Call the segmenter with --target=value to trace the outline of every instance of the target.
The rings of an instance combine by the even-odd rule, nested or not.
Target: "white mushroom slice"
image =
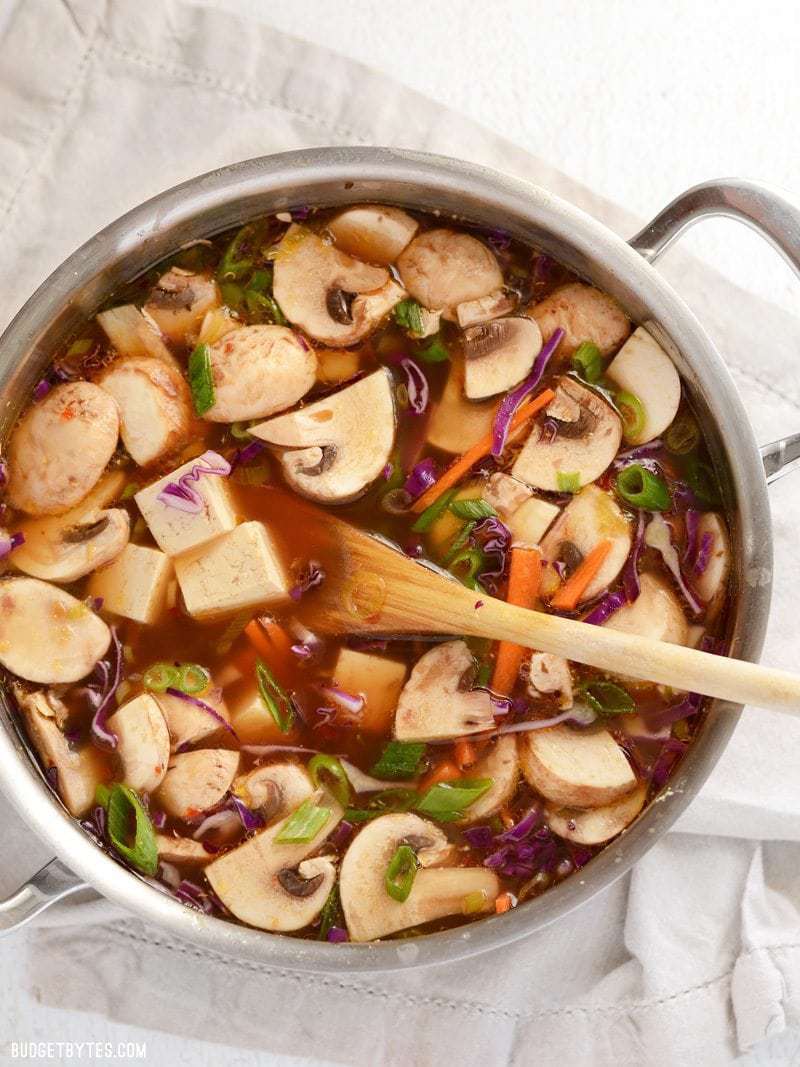
[[[527,501],[531,499],[533,495],[530,487],[523,482],[503,472],[497,472],[489,476],[481,492],[482,498],[496,510],[504,522],[509,518]]]
[[[29,736],[45,768],[56,768],[57,776],[55,786],[64,804],[72,816],[79,818],[88,812],[95,802],[95,793],[97,786],[103,779],[103,766],[96,750],[89,745],[81,749],[73,749],[55,721],[44,692],[16,694]]]
[[[511,314],[517,306],[518,298],[515,293],[501,288],[485,297],[461,303],[456,308],[456,317],[459,325],[463,330]]]
[[[30,576],[53,582],[74,582],[115,558],[127,545],[130,532],[129,514],[121,509],[104,510],[86,509],[84,503],[61,516],[27,520],[17,528],[26,539],[14,552],[11,561],[16,569]]]
[[[616,579],[623,567],[630,552],[632,540],[629,521],[610,495],[596,486],[588,485],[574,496],[542,541],[541,546],[544,559],[551,563],[558,560],[569,562],[570,557],[586,556],[603,541],[611,542],[611,548],[597,573],[581,595],[581,603],[593,599]]]
[[[439,826],[414,814],[387,814],[376,819],[361,829],[349,847],[342,863],[339,882],[342,906],[351,940],[357,942],[371,941],[399,931],[463,912],[465,900],[483,893],[483,910],[490,911],[501,889],[496,875],[486,868],[442,867],[437,865],[453,860],[454,849]],[[407,899],[401,902],[392,898],[386,890],[386,871],[397,849],[401,844],[409,844],[415,851],[420,865]]]
[[[648,788],[642,782],[632,792],[611,804],[589,809],[581,809],[561,807],[545,806],[545,815],[551,830],[560,837],[580,845],[591,846],[603,844],[619,834],[632,822],[643,808]]]
[[[170,739],[164,717],[156,700],[150,694],[142,694],[121,706],[108,720],[108,729],[117,736],[117,754],[122,764],[122,781],[137,792],[153,793],[159,786],[166,775],[170,752]]]
[[[173,342],[186,343],[190,336],[196,332],[206,314],[220,304],[220,294],[216,282],[208,276],[173,267],[161,277],[149,294],[143,310],[153,319],[163,334]]]
[[[631,792],[636,787],[636,778],[622,750],[607,730],[579,732],[563,724],[543,729],[533,730],[519,737],[519,757],[523,773],[529,784],[548,800],[563,806],[578,807],[596,807],[612,803]]]
[[[190,392],[185,380],[178,370],[166,362],[148,357],[122,358],[115,362],[97,378],[97,384],[114,398],[119,408],[121,438],[129,454],[138,466],[147,466],[183,446],[188,438],[193,416]]]
[[[731,565],[731,550],[729,534],[723,520],[716,512],[706,512],[699,517],[697,531],[697,545],[702,546],[704,539],[711,539],[707,565],[701,574],[692,573],[691,577],[692,585],[697,594],[706,605],[706,619],[709,623],[717,616],[724,602]],[[16,553],[13,559],[16,564]]]
[[[535,424],[512,468],[511,474],[537,488],[547,491],[563,491],[577,481],[578,489],[597,479],[608,467],[616,455],[622,436],[622,423],[617,413],[600,395],[572,378],[561,377],[555,395],[563,394],[565,403],[570,400],[579,406],[580,412],[577,418],[559,423],[554,438],[539,418]]]
[[[452,454],[460,454],[491,431],[494,418],[498,405],[498,401],[471,402],[465,399],[464,390],[465,369],[463,361],[453,360],[442,395],[432,412],[428,427],[428,441],[432,446]]]
[[[419,226],[418,222],[404,211],[396,207],[380,205],[358,205],[346,209],[334,217],[326,227],[333,237],[337,247],[345,253],[367,262],[386,266],[395,261],[413,238]]]
[[[250,428],[252,436],[289,449],[280,456],[284,474],[290,486],[303,495],[323,503],[346,503],[359,497],[378,476],[388,461],[394,440],[396,420],[391,374],[382,368],[329,396],[296,411],[282,415]]]
[[[560,513],[560,509],[555,505],[535,497],[531,497],[518,508],[505,523],[512,535],[513,543],[531,546],[539,544],[546,532]]]
[[[133,305],[123,305],[100,313],[96,316],[96,320],[108,337],[113,347],[121,356],[132,357],[151,357],[158,358],[177,368],[177,361],[166,345],[156,323]]]
[[[640,594],[635,601],[620,608],[611,615],[603,625],[613,629],[657,640],[683,645],[688,644],[689,626],[680,600],[669,584],[659,576],[646,572],[639,576]]]
[[[642,327],[638,327],[624,344],[606,370],[606,374],[619,388],[636,396],[641,403],[644,417],[641,429],[635,434],[628,433],[625,438],[633,445],[640,445],[655,439],[673,422],[679,408],[681,396],[681,384],[677,370],[668,355],[649,333]]]
[[[83,603],[59,588],[36,578],[5,578],[0,583],[0,662],[7,670],[29,681],[44,684],[58,684],[75,682],[89,674],[108,649],[111,639],[109,627]]]
[[[332,347],[344,347],[355,344],[370,333],[392,306],[404,297],[404,291],[391,280],[387,270],[360,262],[326,243],[317,235],[294,224],[288,230],[275,257],[273,294],[288,320],[321,342]],[[376,294],[375,303],[359,298],[359,294]]]
[[[119,430],[119,417],[116,402],[103,390],[90,382],[78,381],[57,386],[41,401],[30,406],[12,433],[8,451],[9,481],[7,491],[8,502],[14,507],[34,515],[60,514],[77,505],[96,485],[116,448]]]
[[[528,375],[541,348],[541,335],[535,322],[527,317],[497,319],[465,330],[463,346],[465,362],[465,391],[468,399],[477,400],[505,392],[521,382]]]
[[[205,866],[213,860],[213,855],[205,849],[201,841],[188,838],[161,833],[155,834],[159,860],[169,863],[182,864],[194,867]]]
[[[516,790],[520,774],[516,740],[513,736],[507,735],[498,738],[488,751],[469,771],[469,777],[473,779],[491,779],[492,784],[488,790],[468,807],[466,816],[459,821],[462,825],[475,823],[490,818],[508,803]]]
[[[399,740],[420,741],[459,737],[492,729],[495,724],[490,695],[487,690],[469,688],[474,670],[474,660],[465,642],[458,640],[436,645],[422,656],[415,665],[399,697],[395,719],[395,735]]]
[[[264,417],[292,406],[306,394],[315,383],[317,365],[314,351],[289,328],[275,325],[251,325],[227,334],[210,347],[211,372],[214,380],[214,404],[203,416],[213,422],[231,422]]]
[[[547,342],[558,327],[566,332],[556,351],[556,360],[569,359],[584,341],[594,342],[603,357],[611,355],[630,334],[631,324],[618,302],[612,297],[589,285],[575,282],[560,287],[527,311],[539,324],[543,340]]]
[[[167,814],[184,820],[195,817],[213,807],[221,801],[230,788],[239,766],[239,752],[223,749],[204,749],[177,754],[171,757],[166,775],[156,795],[157,802]]]
[[[242,844],[212,862],[206,869],[206,876],[215,893],[239,920],[257,928],[279,932],[289,932],[307,927],[319,914],[335,882],[336,870],[332,857],[313,856],[341,820],[344,810],[329,794],[319,791],[313,795],[314,804],[328,811],[327,818],[315,836],[306,843],[282,843],[277,840],[286,824],[285,819],[257,833]]]
[[[414,239],[399,258],[397,264],[403,284],[413,298],[425,307],[432,309],[443,309],[444,318],[455,319],[455,308],[460,304],[488,296],[503,285],[503,276],[495,256],[489,247],[468,234],[443,228],[426,231]]]
[[[252,810],[258,813],[268,823],[281,819],[297,808],[316,791],[306,770],[298,764],[289,762],[280,762],[258,767],[234,781],[233,792]]]
[[[530,695],[535,698],[543,694],[551,694],[555,693],[559,695],[559,706],[563,711],[572,708],[574,703],[571,671],[567,659],[548,653],[534,652],[531,656],[527,689]]]
[[[207,741],[217,735],[223,728],[219,722],[206,711],[181,698],[173,696],[168,693],[157,693],[153,695],[160,708],[168,729],[170,740],[170,750],[174,752],[185,745],[196,744],[201,741]],[[214,690],[202,694],[201,699],[225,721],[229,722],[229,714],[223,698]]]
[[[340,384],[356,376],[361,368],[361,360],[359,351],[343,349],[315,349],[317,363],[316,380],[325,385]]]

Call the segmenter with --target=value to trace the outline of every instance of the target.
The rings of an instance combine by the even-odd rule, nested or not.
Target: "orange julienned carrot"
[[[478,758],[477,748],[472,742],[466,739],[460,739],[455,742],[454,749],[455,761],[461,770],[467,769],[475,764]]]
[[[550,600],[550,606],[562,610],[574,610],[586,589],[592,580],[596,576],[612,547],[612,543],[609,539],[598,543],[585,557],[570,577],[563,583]]]
[[[253,619],[244,629],[247,638],[261,656],[272,666],[276,659],[282,659],[289,655],[291,640],[285,632],[277,623],[267,620]]]
[[[511,894],[507,892],[503,892],[495,899],[495,908],[496,914],[503,914],[511,909],[513,902]]]
[[[488,433],[481,438],[447,468],[440,478],[421,495],[413,504],[411,510],[416,513],[422,512],[441,496],[441,494],[456,484],[471,467],[491,451],[493,438],[492,433]],[[543,407],[548,404],[555,394],[552,389],[546,389],[535,397],[520,407],[511,420],[509,427],[510,434]]]
[[[511,549],[508,588],[506,599],[509,604],[526,608],[533,607],[539,592],[542,570],[542,555],[536,547],[516,546]],[[513,688],[526,651],[522,646],[502,640],[498,646],[494,668],[491,687],[494,692],[507,696]]]
[[[461,778],[462,774],[460,768],[453,762],[448,760],[441,763],[425,776],[419,784],[419,792],[423,792],[433,786],[442,782],[452,781]]]

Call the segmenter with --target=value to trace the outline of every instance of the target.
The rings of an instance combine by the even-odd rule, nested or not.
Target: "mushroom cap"
[[[496,258],[489,247],[470,235],[445,228],[438,228],[421,233],[408,246],[399,258],[397,264],[403,284],[413,298],[425,307],[433,310],[442,309],[446,318],[454,318],[457,305],[488,296],[503,285],[503,276]]]
[[[385,266],[395,261],[411,240],[419,227],[418,222],[403,210],[394,206],[365,204],[349,207],[330,220],[327,227],[340,251],[364,261]]]
[[[455,310],[458,324],[463,330],[510,314],[517,308],[518,296],[515,292],[501,288],[485,297],[459,304]]]
[[[315,352],[289,328],[275,325],[250,325],[228,333],[210,347],[211,370],[214,382],[214,403],[204,417],[213,422],[231,422],[264,417],[292,406],[315,385],[317,364]]]
[[[83,603],[59,588],[39,579],[17,577],[0,580],[0,662],[7,670],[29,681],[44,684],[58,684],[74,682],[86,677],[109,649],[111,634],[108,626]]]
[[[607,730],[578,731],[562,724],[530,731],[519,737],[519,759],[525,778],[542,796],[556,804],[573,807],[595,807],[612,803],[631,792],[635,788],[637,780],[622,750]]]
[[[339,884],[342,905],[351,940],[358,942],[370,941],[410,927],[462,912],[465,897],[478,892],[484,892],[486,910],[491,910],[499,889],[498,877],[487,868],[449,867],[436,866],[452,859],[455,851],[442,830],[432,822],[410,813],[381,815],[361,829],[350,845],[342,862]],[[398,846],[406,842],[413,843],[420,867],[406,901],[396,901],[386,892],[385,877],[387,868]]]
[[[250,428],[252,436],[287,449],[281,456],[283,471],[289,485],[304,496],[323,503],[344,503],[358,498],[380,474],[389,458],[394,440],[396,421],[391,373],[385,368],[381,368],[336,392],[295,411],[274,418]]]
[[[530,659],[530,666],[527,685],[528,693],[535,698],[542,694],[559,693],[559,707],[565,711],[574,705],[572,680],[569,662],[565,658],[550,653],[532,652]]]
[[[559,413],[574,408],[574,418],[563,422],[553,440],[541,426],[543,419],[537,419],[512,468],[511,474],[537,488],[548,491],[564,491],[559,482],[559,475],[578,475],[580,486],[584,486],[598,478],[615,458],[622,436],[622,423],[617,413],[600,395],[574,379],[565,376],[559,379],[554,400],[545,417],[554,405]]]
[[[603,844],[623,831],[643,808],[647,793],[646,783],[639,783],[629,794],[608,805],[587,809],[568,808],[545,805],[545,815],[551,830],[560,837],[578,844],[589,846]]]
[[[513,796],[519,782],[520,770],[515,736],[507,735],[498,738],[470,771],[469,776],[474,779],[491,779],[493,785],[469,806],[466,816],[459,822],[463,825],[472,824],[490,817],[498,812]]]
[[[147,466],[184,445],[188,439],[193,416],[190,391],[180,372],[167,362],[149,356],[121,358],[110,365],[97,379],[97,384],[114,398],[118,406],[120,418],[120,433],[124,446],[138,466]]]
[[[108,729],[117,736],[117,754],[122,764],[122,781],[137,792],[153,793],[163,781],[167,771],[170,753],[170,739],[165,720],[158,704],[152,696],[145,693],[125,703],[108,720]]]
[[[465,642],[458,640],[435,645],[417,661],[399,696],[395,718],[395,735],[399,740],[418,741],[459,737],[493,728],[495,724],[490,695],[487,690],[462,688],[465,678],[474,672],[474,660]]]
[[[676,368],[667,354],[654,338],[642,327],[638,327],[623,345],[606,370],[606,376],[623,390],[636,396],[642,405],[644,417],[641,429],[637,434],[627,433],[626,440],[632,445],[640,445],[655,439],[673,422],[679,408],[681,396],[681,382]]]
[[[157,793],[156,800],[167,814],[183,820],[194,817],[218,804],[228,791],[238,770],[240,756],[239,752],[226,749],[201,749],[173,755],[170,759],[166,775]]]
[[[54,582],[74,582],[114,559],[128,544],[130,533],[130,521],[128,513],[124,509],[87,510],[83,504],[61,516],[34,518],[25,521],[17,528],[25,537],[24,542],[15,550],[11,561],[16,569],[32,577]]]
[[[280,821],[255,834],[243,843],[212,862],[206,869],[206,876],[215,893],[239,920],[257,928],[280,932],[299,930],[309,925],[320,912],[335,882],[336,870],[332,857],[313,856],[342,819],[343,809],[329,794],[319,790],[315,796],[319,805],[331,813],[318,833],[307,843],[281,843],[276,840],[285,822]],[[293,895],[279,878],[283,873],[296,871],[300,879],[309,881],[322,876],[317,886],[307,895]]]
[[[233,790],[244,802],[248,807],[256,811],[269,823],[285,817],[290,811],[294,810],[314,793],[314,787],[305,768],[296,763],[286,761],[268,764],[255,768],[234,782]]]
[[[207,865],[213,858],[212,854],[205,849],[201,841],[166,833],[155,833],[159,859],[169,863],[183,864],[194,867]]]
[[[640,593],[633,603],[625,604],[611,615],[603,625],[613,629],[679,645],[688,645],[689,626],[680,601],[670,584],[660,576],[646,572],[639,575]]]
[[[220,293],[215,280],[209,276],[184,270],[178,267],[173,267],[162,276],[150,292],[143,309],[156,324],[163,334],[173,342],[185,343],[190,335],[198,329],[206,313],[220,305]]]
[[[630,334],[631,324],[620,305],[613,297],[585,283],[573,282],[560,287],[527,311],[539,324],[543,340],[547,342],[558,327],[566,331],[557,350],[556,359],[560,361],[570,358],[582,342],[590,341],[597,345],[603,357],[611,355]]]
[[[465,398],[465,368],[463,360],[453,359],[441,398],[434,406],[428,425],[427,438],[430,445],[452,454],[461,454],[491,431],[498,404],[496,399],[479,402],[471,402]]]
[[[112,308],[97,314],[96,320],[108,337],[114,349],[122,356],[139,357],[152,357],[161,359],[177,369],[179,364],[165,343],[160,330],[153,319],[134,305],[129,304]]]
[[[566,543],[573,544],[584,557],[603,541],[610,541],[612,546],[596,575],[588,585],[580,598],[582,602],[590,600],[597,596],[617,578],[628,557],[632,542],[630,524],[622,511],[610,494],[593,485],[588,485],[575,495],[551,527],[541,543],[541,549],[545,560],[552,563],[560,558],[561,546]]]
[[[710,535],[712,539],[711,549],[706,568],[701,575],[691,574],[693,588],[706,605],[706,621],[711,621],[717,616],[724,601],[731,564],[731,549],[729,533],[721,516],[714,512],[702,513],[698,521],[697,537],[700,544],[705,535]],[[21,549],[17,549],[14,557]]]
[[[463,348],[465,360],[465,392],[468,399],[473,400],[483,399],[506,391],[518,384],[528,375],[541,348],[541,334],[537,325],[533,320],[523,317],[497,318],[471,327],[464,332]]]
[[[218,734],[223,727],[208,712],[180,698],[166,693],[154,693],[154,698],[158,704],[167,726],[171,743],[170,748],[173,753],[187,744],[196,744],[201,741],[206,741]],[[218,690],[202,694],[202,701],[209,705],[224,721],[229,721],[229,714],[224,700]]]
[[[98,386],[86,381],[77,381],[59,385],[52,389],[43,400],[32,405],[21,418],[11,436],[8,452],[9,478],[7,497],[11,505],[32,515],[60,514],[77,505],[98,482],[117,445],[119,430],[119,417],[117,405],[113,398]]]

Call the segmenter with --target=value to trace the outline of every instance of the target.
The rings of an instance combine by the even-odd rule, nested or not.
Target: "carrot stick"
[[[526,608],[533,607],[539,592],[542,570],[542,559],[538,548],[517,546],[512,548],[507,595],[506,599],[509,604]],[[514,687],[526,650],[522,646],[502,640],[498,645],[491,687],[494,692],[507,696]]]
[[[607,539],[597,544],[586,556],[574,572],[560,587],[550,601],[552,607],[562,610],[574,610],[587,587],[599,571],[602,565],[612,548],[612,542]]]
[[[261,656],[273,667],[276,661],[287,657],[290,651],[291,641],[283,629],[276,623],[270,620],[253,619],[243,630],[250,642]]]
[[[422,792],[441,782],[452,781],[461,778],[461,769],[453,762],[448,760],[441,763],[425,776],[419,784],[419,792]]]
[[[424,492],[413,504],[411,510],[416,513],[422,512],[441,496],[443,492],[454,486],[471,467],[491,451],[492,443],[492,433],[488,433],[473,445],[461,456],[452,463],[437,481]],[[509,433],[517,429],[551,401],[555,394],[551,389],[547,389],[520,407],[510,422]]]
[[[510,910],[512,906],[512,898],[510,893],[504,892],[497,897],[495,901],[495,908],[496,914],[502,914]]]
[[[478,756],[476,746],[468,740],[464,739],[456,740],[454,748],[455,760],[461,770],[471,767],[477,762]]]

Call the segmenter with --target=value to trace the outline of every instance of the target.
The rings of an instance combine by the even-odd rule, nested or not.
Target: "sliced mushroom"
[[[213,860],[213,855],[205,849],[201,841],[170,834],[155,833],[159,860],[169,863],[186,865],[194,867],[205,866]]]
[[[306,770],[298,764],[290,762],[279,762],[258,767],[235,781],[233,791],[250,808],[262,816],[267,823],[283,818],[298,807],[314,793],[314,787]]]
[[[213,422],[231,422],[264,417],[292,406],[312,388],[316,379],[317,361],[313,350],[289,328],[275,325],[250,325],[225,335],[210,348],[211,370],[214,382],[214,404],[204,416]]]
[[[44,684],[58,684],[75,682],[89,674],[97,662],[107,651],[112,638],[108,626],[83,603],[59,588],[37,579],[19,577],[0,580],[0,662],[7,670],[29,681]]]
[[[597,345],[603,357],[611,355],[630,334],[631,324],[618,302],[612,297],[591,286],[577,281],[560,287],[527,311],[539,324],[543,340],[547,342],[558,327],[566,332],[558,347],[556,358],[562,361],[571,357],[582,342],[589,341]]]
[[[465,368],[462,360],[453,360],[443,392],[431,415],[428,428],[428,441],[432,446],[453,454],[460,454],[491,431],[498,403],[495,399],[478,403],[466,400],[464,393]]]
[[[507,391],[520,382],[527,376],[541,347],[541,335],[535,322],[526,317],[497,319],[465,330],[463,346],[465,361],[465,390],[468,400],[479,400]]]
[[[29,408],[17,425],[11,437],[8,453],[9,466],[7,496],[11,505],[32,515],[60,514],[79,504],[98,482],[117,445],[119,430],[118,408],[113,398],[98,386],[85,380],[58,385],[42,400]]]
[[[122,781],[137,792],[153,793],[165,779],[170,755],[170,740],[165,719],[155,699],[150,694],[142,694],[121,706],[108,720],[108,729],[117,736],[117,753],[122,765]]]
[[[643,808],[647,793],[646,783],[639,783],[632,792],[611,804],[589,809],[545,806],[545,815],[551,830],[560,837],[581,845],[590,846],[603,844],[619,834],[632,822]]]
[[[706,621],[710,622],[715,619],[724,603],[731,566],[731,551],[730,538],[723,519],[716,513],[708,512],[701,515],[698,524],[697,533],[698,545],[702,546],[704,539],[710,538],[711,542],[707,565],[701,574],[692,574],[691,579],[693,588],[706,605]]]
[[[454,319],[459,304],[489,296],[503,285],[503,276],[494,254],[489,247],[468,234],[443,228],[426,231],[413,240],[398,259],[397,265],[405,288],[423,306],[430,309],[443,309],[444,318]]]
[[[678,596],[664,579],[646,571],[639,576],[640,594],[635,601],[620,608],[611,615],[604,624],[609,628],[658,640],[683,645],[688,644],[689,626]]]
[[[560,509],[555,505],[535,497],[531,497],[520,506],[505,522],[512,535],[513,543],[531,546],[539,544],[546,532],[560,513]]]
[[[527,689],[530,695],[535,698],[543,694],[559,694],[559,708],[566,710],[574,706],[572,679],[569,662],[562,657],[547,653],[535,652],[531,655]]]
[[[418,660],[400,694],[395,719],[395,735],[399,740],[418,741],[458,737],[494,728],[494,718],[490,695],[486,689],[471,689],[475,667],[473,658],[465,642],[458,640],[435,645]]]
[[[679,408],[681,396],[681,384],[677,370],[668,355],[649,333],[642,327],[638,327],[624,344],[606,370],[606,374],[620,389],[632,394],[641,402],[644,417],[641,429],[635,434],[628,432],[626,439],[633,445],[640,445],[655,439],[673,422]]]
[[[394,440],[396,420],[391,376],[389,370],[382,368],[329,396],[296,411],[282,415],[250,428],[252,436],[288,449],[281,457],[284,474],[290,486],[303,495],[323,503],[346,503],[359,497],[378,476],[388,461]]]
[[[158,358],[178,369],[178,363],[166,345],[159,329],[154,320],[133,305],[123,305],[100,313],[96,316],[96,320],[108,337],[113,347],[121,356],[132,357],[151,357]]]
[[[335,349],[316,349],[315,353],[317,361],[317,381],[327,386],[341,384],[357,375],[361,367],[361,359],[359,350]]]
[[[629,522],[610,494],[593,485],[588,485],[574,496],[542,541],[541,546],[544,559],[551,563],[560,560],[566,562],[565,548],[579,559],[587,555],[603,541],[611,542],[611,548],[598,571],[581,596],[581,603],[593,599],[615,580],[622,569],[629,554],[632,540]]]
[[[459,326],[464,329],[486,323],[512,313],[516,308],[518,301],[517,295],[511,291],[502,288],[484,297],[459,304],[456,308],[456,316]],[[541,347],[541,338],[539,334],[539,347]]]
[[[174,267],[161,277],[149,294],[143,310],[153,319],[162,333],[173,342],[186,343],[191,334],[196,333],[205,315],[220,304],[220,294],[216,282],[210,277]]]
[[[282,843],[277,840],[285,824],[285,820],[266,828],[211,863],[206,869],[206,876],[213,889],[229,910],[241,921],[258,928],[280,932],[299,930],[309,925],[319,914],[335,882],[336,870],[332,857],[313,856],[341,820],[344,811],[330,794],[319,791],[313,795],[314,803],[328,812],[327,819],[313,838],[306,843]]]
[[[483,910],[490,912],[501,889],[496,875],[486,868],[440,866],[455,859],[455,849],[438,825],[409,813],[383,815],[362,828],[349,847],[342,862],[339,882],[342,905],[351,941],[360,942],[371,941],[399,931],[463,912],[466,898],[474,899],[477,894],[483,894]],[[401,902],[392,898],[386,890],[386,871],[399,845],[409,842],[418,843],[416,850],[419,867],[407,899]]]
[[[494,815],[509,802],[517,787],[520,774],[516,740],[513,736],[507,735],[498,738],[491,746],[486,754],[469,770],[469,777],[475,779],[491,779],[492,784],[487,791],[470,805],[464,818],[459,821],[462,825],[475,823],[489,818]]]
[[[556,388],[556,396],[566,404],[571,402],[579,408],[575,418],[560,422],[554,437],[538,419],[512,468],[511,474],[537,488],[547,491],[563,491],[566,484],[577,477],[579,487],[584,486],[598,478],[612,462],[618,450],[622,435],[622,424],[620,418],[610,405],[597,393],[570,377],[561,377]]]
[[[636,778],[622,750],[607,730],[580,732],[565,725],[557,725],[543,729],[533,730],[519,736],[519,756],[523,774],[531,786],[544,797],[556,804],[571,807],[596,807],[612,803],[631,792],[636,787]]]
[[[147,466],[183,446],[188,439],[193,416],[191,398],[187,384],[180,372],[166,362],[148,357],[136,357],[117,360],[97,378],[97,384],[114,398],[119,408],[121,437],[126,449],[138,466]]]
[[[332,235],[338,249],[347,254],[372,264],[387,265],[395,261],[413,238],[419,226],[418,222],[404,211],[396,207],[369,204],[350,207],[338,214],[328,223],[327,228]]]
[[[104,778],[102,763],[96,750],[89,745],[78,749],[71,746],[57,724],[47,700],[47,693],[37,692],[24,694],[19,692],[17,698],[29,736],[46,768],[54,767],[57,773],[55,785],[64,804],[72,816],[79,818],[88,812],[95,802],[96,787]]]
[[[504,522],[512,516],[533,495],[530,487],[523,482],[503,472],[491,474],[482,488],[481,497],[496,510]]]
[[[223,728],[219,722],[205,710],[169,693],[156,693],[154,697],[165,720],[170,738],[170,748],[173,753],[184,746],[210,740],[218,734]],[[224,700],[217,689],[202,694],[202,701],[207,704],[225,721],[229,722],[229,714]]]
[[[183,820],[190,819],[220,803],[230,788],[239,766],[239,752],[225,749],[203,749],[173,755],[170,760],[166,775],[157,793],[157,802],[167,814]]]
[[[343,253],[313,233],[295,225],[289,228],[282,242],[275,260],[273,294],[287,319],[321,342],[332,347],[345,347],[356,343],[368,335],[395,304],[405,297],[405,291],[390,279],[389,273],[384,268],[368,265]]]

